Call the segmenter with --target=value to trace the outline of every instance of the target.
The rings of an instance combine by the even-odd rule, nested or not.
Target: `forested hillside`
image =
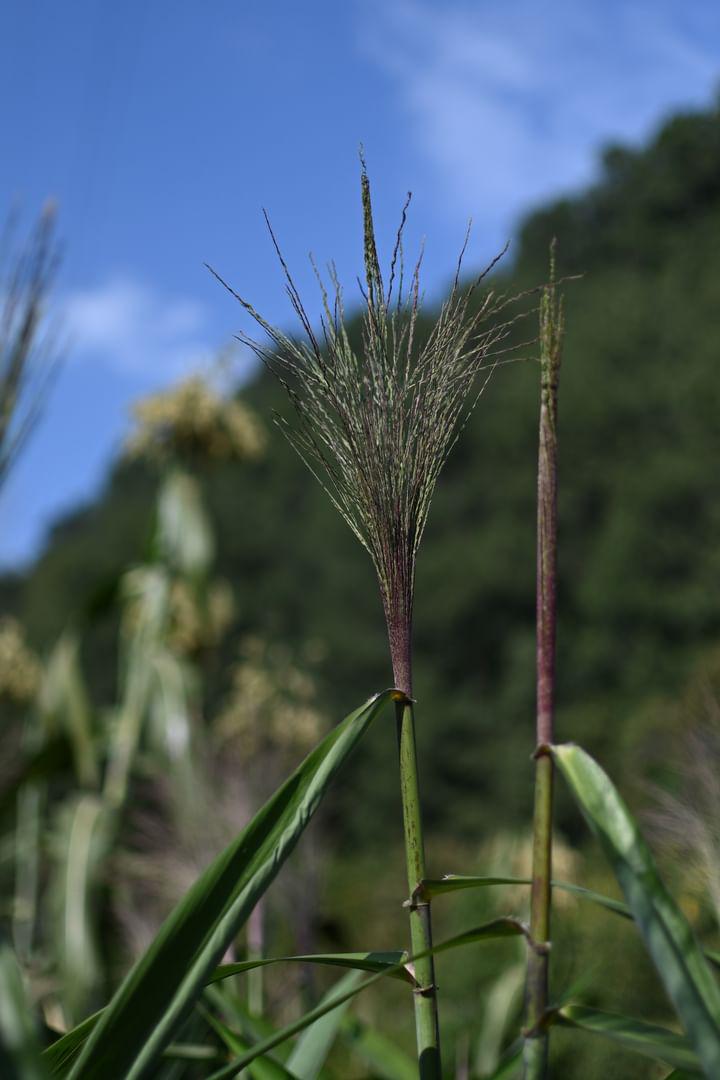
[[[549,240],[558,236],[560,272],[585,276],[566,285],[568,333],[561,389],[561,615],[559,645],[560,737],[583,742],[631,792],[660,765],[682,713],[667,707],[704,666],[720,664],[720,114],[713,112],[676,117],[642,150],[606,150],[596,187],[535,211],[523,222],[500,284],[522,289],[544,280]],[[416,693],[421,702],[421,766],[430,827],[442,836],[450,806],[454,833],[515,826],[525,818],[529,803],[534,689],[534,501],[538,382],[536,365],[531,360],[498,368],[440,481],[420,559],[416,611]],[[313,644],[327,710],[335,717],[390,681],[383,621],[369,560],[280,435],[273,432],[267,454],[257,465],[222,466],[208,472],[205,488],[219,538],[219,571],[232,582],[237,600],[237,632],[261,633],[295,645]],[[155,481],[138,467],[123,465],[111,477],[100,500],[57,524],[40,559],[24,579],[3,582],[4,604],[21,615],[36,646],[48,646],[69,621],[84,625],[86,670],[99,695],[111,699],[116,668],[112,589],[131,558],[141,559],[151,533]],[[384,829],[397,814],[394,770],[379,767],[394,746],[388,732],[377,729],[357,757],[336,799],[343,801],[343,827],[356,839],[353,820]],[[267,419],[285,400],[268,377],[260,374],[241,393]],[[224,691],[221,665],[216,664],[208,691],[218,700]],[[516,767],[526,747],[527,773]],[[571,827],[561,807],[560,827]]]

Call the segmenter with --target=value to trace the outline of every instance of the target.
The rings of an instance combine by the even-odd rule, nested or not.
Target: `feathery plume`
[[[421,252],[405,290],[402,242],[410,196],[405,201],[385,287],[377,252],[368,174],[361,155],[361,191],[364,226],[365,284],[360,286],[364,302],[362,349],[352,345],[346,323],[343,291],[332,263],[329,290],[313,263],[324,306],[319,332],[315,332],[266,215],[266,222],[286,279],[286,289],[304,335],[295,339],[267,322],[252,305],[209,268],[267,334],[267,344],[239,335],[286,389],[298,419],[294,426],[277,416],[279,425],[371,557],[377,572],[387,624],[396,686],[410,695],[412,685],[410,651],[416,559],[437,478],[460,432],[491,375],[516,318],[505,319],[502,314],[513,298],[490,289],[479,298],[480,286],[501,255],[466,287],[459,283],[469,230],[457,264],[451,291],[426,339],[419,341]]]

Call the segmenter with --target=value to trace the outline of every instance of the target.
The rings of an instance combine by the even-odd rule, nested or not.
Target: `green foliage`
[[[23,984],[21,974],[12,948],[3,941],[0,945],[0,1068],[6,1080],[44,1080],[45,1072],[40,1057],[40,1048],[38,1036]]]
[[[462,875],[446,875],[442,880],[427,880],[421,883],[418,891],[421,895],[435,896],[463,889],[483,888],[506,885],[531,885],[531,878],[507,877],[477,877]],[[617,900],[601,895],[594,891],[572,883],[553,880],[552,885],[553,889],[567,892],[596,904],[621,916],[631,919],[632,914],[628,906]]]
[[[401,965],[408,958],[404,952],[373,952],[359,953],[311,954],[265,958],[222,965],[216,968],[211,978],[212,982],[223,980],[231,976],[251,971],[256,968],[281,963],[319,964],[333,967],[347,967],[361,971],[385,973],[402,981],[412,983],[413,979],[408,970]]]
[[[311,1025],[299,1038],[287,1062],[288,1070],[302,1080],[316,1080],[325,1062],[335,1040],[340,1026],[350,1003],[350,999],[346,1003],[334,1009]],[[355,988],[360,980],[360,972],[349,972],[343,979],[339,981],[330,993],[334,995]],[[321,1001],[321,1006],[327,1002]]]
[[[702,1075],[700,1061],[687,1039],[675,1033],[656,1026],[613,1014],[601,1012],[581,1006],[565,1006],[558,1011],[553,1021],[581,1031],[597,1034],[615,1041],[637,1053],[672,1066],[678,1066],[696,1075]]]
[[[714,1076],[720,1071],[720,989],[690,926],[659,877],[651,854],[634,820],[606,774],[581,748],[568,743],[553,748],[553,755],[588,823],[597,836],[610,862],[660,977],[707,1075]],[[687,1065],[684,1061],[672,1060],[670,1064]]]
[[[344,1036],[349,1048],[360,1057],[380,1080],[415,1080],[417,1069],[416,1062],[409,1057],[390,1039],[377,1030],[364,1023],[353,1018],[345,1027]]]
[[[149,949],[126,978],[98,1023],[70,1075],[75,1080],[107,1076],[109,1071],[119,1069],[130,1078],[147,1075],[197,997],[205,981],[243,925],[247,917],[296,844],[335,773],[389,697],[388,691],[371,699],[337,726],[270,800],[250,824],[210,866],[171,915]]]
[[[384,969],[373,974],[370,978],[338,992],[337,988],[304,1016],[270,1035],[227,1066],[214,1073],[210,1080],[223,1080],[236,1075],[260,1055],[273,1048],[333,1011],[360,992],[377,983],[380,979],[392,975],[392,969]],[[426,951],[434,955],[467,947],[473,944],[518,937],[526,935],[527,930],[518,920],[511,917],[503,917],[465,931],[434,946]],[[423,952],[409,957],[396,966],[398,970],[408,962],[414,963],[427,954]]]

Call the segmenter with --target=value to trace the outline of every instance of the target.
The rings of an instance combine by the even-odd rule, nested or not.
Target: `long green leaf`
[[[302,1033],[287,1062],[288,1071],[301,1080],[316,1080],[336,1039],[341,1024],[351,1000],[347,1000],[317,1020]],[[320,1004],[349,990],[354,989],[359,983],[361,976],[359,971],[351,971],[336,983],[322,999]]]
[[[73,764],[71,748],[65,733],[50,736],[38,749],[29,752],[18,764],[15,771],[5,783],[0,794],[0,816],[4,815],[12,805],[20,788],[29,783],[58,775]],[[8,762],[8,767],[12,768],[12,763]]]
[[[186,472],[176,469],[167,478],[161,490],[159,498],[156,542],[162,558],[172,567],[191,578],[202,578],[208,571],[214,555],[214,544],[211,527],[204,507],[200,488],[196,480]]]
[[[351,968],[360,972],[365,971],[413,983],[408,954],[401,951],[390,952],[311,954],[262,959],[218,966],[207,978],[206,985],[211,988],[227,978],[245,972],[259,966],[284,962],[298,962]],[[76,1057],[82,1045],[101,1018],[103,1012],[98,1012],[67,1033],[45,1050],[43,1056],[51,1066],[52,1076],[66,1076],[70,1062]],[[523,934],[521,924],[511,919],[499,919],[476,930],[465,933],[438,947],[433,951],[441,951],[484,939]],[[282,1041],[286,1041],[294,1032],[282,1036]],[[271,1032],[265,1038],[273,1037],[277,1032]],[[299,1030],[303,1030],[306,1025],[303,1021]],[[328,1010],[324,1010],[321,1015],[325,1015]],[[337,993],[337,987],[331,993]],[[253,1033],[257,1039],[259,1033]]]
[[[276,1026],[264,1016],[254,1015],[247,1006],[246,1002],[222,984],[216,983],[205,988],[202,1000],[214,1008],[214,1015],[219,1016],[237,1033],[253,1044],[276,1032]],[[277,1045],[272,1054],[273,1059],[285,1063],[292,1048],[289,1043]]]
[[[325,954],[311,954],[266,958],[223,965],[214,969],[204,982],[207,987],[216,984],[230,977],[244,973],[259,967],[281,963],[297,963],[348,968],[361,972],[387,974],[391,977],[412,984],[415,980],[405,965],[409,955],[403,951],[389,952],[368,952]],[[68,1032],[45,1050],[43,1056],[50,1065],[53,1076],[64,1076],[86,1040],[101,1018],[101,1010]]]
[[[559,1010],[553,1021],[561,1025],[597,1034],[620,1044],[637,1053],[668,1065],[682,1069],[696,1075],[702,1075],[702,1068],[698,1057],[685,1037],[658,1026],[616,1014],[604,1012],[578,1005],[568,1005]]]
[[[520,877],[495,877],[459,875],[449,874],[440,879],[430,879],[423,881],[416,892],[429,898],[456,890],[507,885],[531,885],[531,879]],[[625,918],[632,920],[633,916],[629,907],[621,901],[603,895],[581,886],[569,882],[553,880],[552,885],[554,889],[567,892],[604,908]]]
[[[352,1018],[345,1025],[343,1036],[351,1048],[362,1058],[372,1071],[371,1075],[379,1080],[417,1080],[418,1062],[413,1060],[387,1036],[362,1021]]]
[[[590,827],[601,842],[667,992],[675,1006],[684,1029],[699,1057],[708,1076],[720,1077],[720,991],[689,924],[667,891],[659,876],[651,853],[630,813],[608,777],[596,762],[579,747],[568,744],[553,748],[553,755]]]
[[[502,1059],[502,1049],[511,1026],[516,1032],[519,1027],[526,970],[526,964],[522,961],[506,967],[493,981],[485,993],[485,1004],[477,1036],[474,1042],[472,1058],[477,1072],[482,1075],[492,1074]]]
[[[13,944],[18,958],[27,966],[31,964],[40,913],[40,892],[42,849],[42,829],[47,797],[47,785],[40,781],[33,781],[24,785],[18,792],[14,838],[14,898],[12,914],[12,930]]]
[[[211,1080],[224,1080],[234,1076],[253,1061],[256,1056],[267,1051],[303,1030],[318,1019],[383,978],[391,974],[389,969],[375,974],[352,989],[343,993],[335,993],[302,1017],[286,1026],[260,1042],[250,1051],[234,1062],[212,1074]],[[527,927],[517,919],[510,917],[502,917],[455,936],[423,952],[409,958],[407,965],[411,971],[413,961],[425,955],[436,954],[479,942],[521,935],[527,936]],[[402,961],[397,967],[406,966]]]
[[[407,960],[407,954],[404,950],[391,952],[368,952],[292,955],[243,961],[219,966],[210,976],[208,983],[217,982],[232,976],[242,974],[261,967],[282,963],[295,963],[334,966],[354,969],[360,971],[386,973],[397,979],[409,982],[415,981],[409,971],[401,965]]]
[[[247,827],[209,867],[168,918],[145,955],[137,963],[114,996],[91,1035],[70,1074],[73,1080],[105,1080],[113,1074],[132,1080],[148,1074],[198,996],[206,980],[296,844],[340,766],[394,691],[388,690],[372,698],[338,725],[316,748],[283,786],[275,793]]]
[[[41,1058],[37,1034],[13,949],[4,941],[0,946],[0,1074],[4,1080],[46,1080],[48,1075]]]
[[[88,1017],[58,1039],[43,1051],[43,1059],[52,1077],[61,1077],[66,1076],[74,1060],[76,1059],[94,1027],[98,1024],[102,1014],[102,1009]]]
[[[40,708],[46,731],[65,731],[72,748],[76,777],[80,787],[96,789],[99,783],[99,772],[90,707],[79,661],[79,644],[75,635],[66,630],[59,639],[49,657],[45,668],[40,696]]]
[[[531,885],[531,878],[514,877],[476,876],[449,874],[439,879],[425,879],[415,891],[415,898],[423,896],[429,898],[464,889],[479,888],[508,885]],[[564,891],[603,908],[627,920],[634,921],[633,913],[626,903],[573,883],[553,879],[552,885],[554,889]],[[703,946],[703,954],[716,968],[720,968],[720,952]]]
[[[267,1056],[263,1055],[256,1058],[249,1068],[249,1072],[252,1080],[298,1080],[297,1076],[286,1068],[282,1063]],[[246,1036],[233,1030],[220,1019],[203,1009],[202,1012],[206,1020],[217,1033],[230,1051],[234,1054],[241,1054],[250,1050],[253,1044]]]
[[[158,650],[162,646],[170,613],[171,581],[167,568],[159,565],[135,567],[123,576],[122,589],[124,602],[133,613],[132,631],[125,644],[122,659],[122,699],[110,742],[104,780],[104,797],[111,807],[119,809],[125,804],[134,761],[140,744],[155,675],[154,663]]]
[[[113,816],[95,794],[82,794],[61,809],[55,838],[55,855],[51,887],[57,927],[53,940],[62,987],[62,1001],[66,1015],[73,1020],[87,1012],[88,1002],[100,980],[100,965],[98,957],[95,893],[99,884],[100,870],[112,838]]]
[[[163,1059],[191,1062],[215,1062],[222,1059],[223,1055],[216,1047],[201,1044],[185,1043],[171,1043],[164,1052]]]
[[[490,1074],[480,1077],[479,1080],[515,1080],[519,1075],[523,1050],[523,1040],[519,1037],[504,1052],[497,1066]]]

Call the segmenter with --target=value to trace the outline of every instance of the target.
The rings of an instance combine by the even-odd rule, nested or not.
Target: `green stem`
[[[413,705],[406,699],[396,703],[396,712],[408,886],[411,899],[408,904],[412,953],[424,952],[432,947],[430,901],[413,899],[417,886],[426,877],[423,835],[420,807]],[[419,1073],[421,1080],[440,1080],[441,1066],[437,998],[433,956],[425,956],[416,962],[414,974],[417,981],[414,997]]]
[[[536,1080],[547,1075],[548,1057],[548,1034],[542,1022],[548,1007],[549,981],[552,850],[553,763],[548,753],[542,752],[537,756],[534,817],[533,854],[533,871],[531,897],[530,941],[527,962],[524,1061],[524,1074],[527,1080]]]
[[[562,304],[557,297],[555,278],[555,244],[551,248],[550,282],[544,291],[540,308],[541,398],[538,467],[537,588],[536,631],[537,706],[535,799],[533,829],[533,865],[531,897],[530,943],[528,953],[525,1009],[524,1080],[542,1080],[548,1072],[548,1034],[544,1021],[548,1006],[551,917],[553,762],[548,750],[554,736],[556,625],[557,621],[557,395],[564,326]]]

